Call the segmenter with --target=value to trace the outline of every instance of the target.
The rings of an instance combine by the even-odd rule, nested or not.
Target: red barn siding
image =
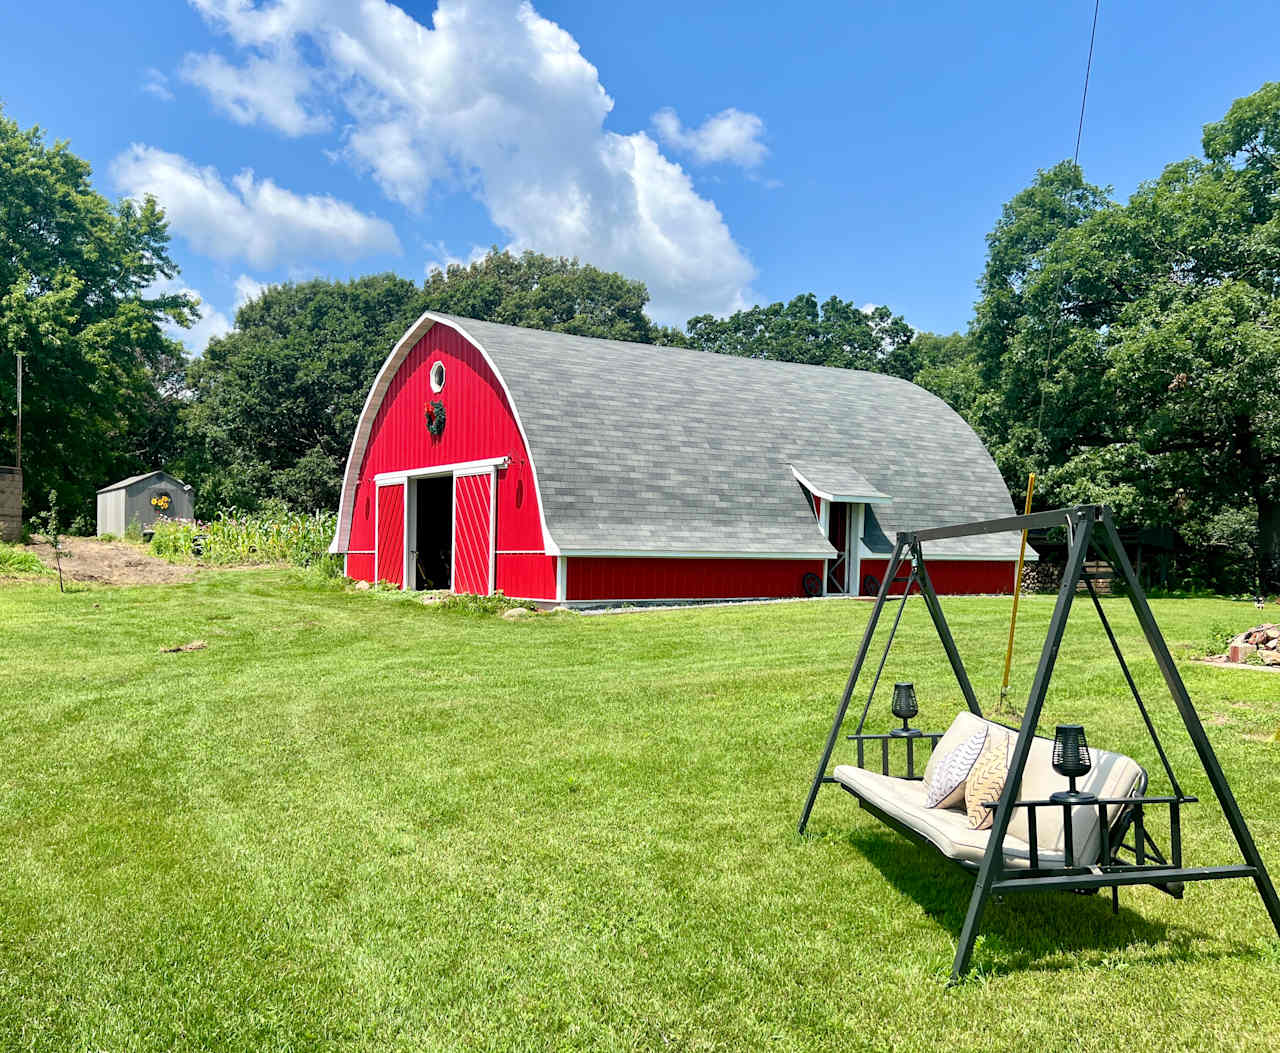
[[[491,549],[490,545],[491,499],[491,477],[488,473],[482,475],[462,476],[456,479],[454,499],[454,541],[452,579],[452,587],[455,592],[485,595],[491,591]]]
[[[936,591],[940,594],[1012,594],[1015,565],[1012,561],[982,560],[948,560],[939,558],[935,560],[927,560],[927,568]],[[860,573],[864,581],[869,574],[878,582],[882,582],[888,562],[887,559],[876,560],[863,558]],[[910,571],[909,561],[903,561],[898,576],[905,577]],[[901,595],[903,583],[891,586],[891,594]],[[861,587],[861,595],[874,595],[875,590]]]
[[[823,574],[823,565],[821,560],[799,560],[627,557],[569,557],[567,561],[567,599],[571,601],[608,600],[778,598],[804,596],[802,580],[806,573]]]
[[[375,581],[375,557],[373,553],[361,553],[349,552],[346,557],[346,564],[345,573],[347,577],[358,580]]]
[[[540,554],[544,551],[540,512],[530,460],[511,407],[499,381],[479,350],[452,328],[437,324],[412,348],[392,378],[372,424],[370,436],[358,474],[348,546],[352,553],[374,549],[375,475],[385,472],[404,471],[499,457],[509,457],[509,466],[497,473],[496,549]],[[501,572],[519,565],[504,559],[494,586],[513,595],[527,595],[528,572],[522,567],[509,585]],[[431,437],[423,413],[431,400],[438,400],[446,407],[446,425],[440,437]],[[374,570],[370,561],[352,556],[348,561],[348,575],[372,580]],[[432,365],[437,359],[445,364],[445,385],[439,394],[431,392],[429,374]],[[531,598],[554,598],[554,572],[546,595]]]
[[[556,600],[556,570],[557,558],[539,553],[508,553],[498,552],[496,559],[497,569],[496,575],[500,588],[507,596],[525,599]]]
[[[404,538],[404,504],[405,488],[402,484],[377,487],[377,518],[376,559],[378,580],[391,582],[403,586]]]

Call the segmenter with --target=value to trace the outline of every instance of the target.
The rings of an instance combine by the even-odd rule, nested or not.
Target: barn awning
[[[834,502],[888,503],[892,498],[878,490],[860,473],[850,465],[811,461],[791,462],[790,468],[797,480],[817,497]]]

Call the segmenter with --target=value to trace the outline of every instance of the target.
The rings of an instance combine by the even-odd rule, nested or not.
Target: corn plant
[[[336,529],[336,515],[330,512],[296,513],[277,503],[268,503],[263,509],[252,512],[231,508],[222,511],[210,522],[160,519],[156,522],[151,549],[158,555],[181,558],[195,558],[207,563],[223,565],[277,563],[306,567],[321,563]]]

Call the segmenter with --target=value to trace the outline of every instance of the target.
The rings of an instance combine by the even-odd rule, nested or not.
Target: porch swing
[[[1180,900],[1187,882],[1251,877],[1279,935],[1280,901],[1161,633],[1106,506],[1080,506],[942,528],[899,533],[798,824],[803,835],[820,788],[828,784],[840,786],[883,823],[977,875],[952,968],[953,984],[967,971],[986,904],[992,895],[1041,890],[1095,892],[1109,886],[1116,912],[1120,885],[1150,885]],[[1020,727],[1015,730],[985,718],[932,585],[922,545],[932,541],[1065,525],[1070,540],[1067,563]],[[1071,608],[1080,583],[1090,597],[1172,790],[1170,795],[1147,796],[1147,772],[1127,756],[1087,747],[1080,725],[1060,725],[1053,741],[1035,735]],[[1123,583],[1144,635],[1243,857],[1241,864],[1195,867],[1183,864],[1182,809],[1198,801],[1181,788],[1094,587],[1098,573],[1084,569],[1092,548]],[[947,732],[925,732],[909,727],[918,710],[910,684],[896,685],[892,710],[903,726],[881,734],[863,730],[908,599],[916,589],[922,597],[967,705]],[[924,805],[924,774],[917,771],[926,742],[932,762],[980,732],[993,730],[1011,740],[1008,768],[998,800],[980,802],[991,814],[990,829],[972,829],[963,813]],[[855,732],[844,737],[856,745],[856,764],[828,767],[879,623],[894,584],[904,589]],[[1157,828],[1169,831],[1165,848],[1157,840]],[[1167,812],[1168,823],[1151,821]]]

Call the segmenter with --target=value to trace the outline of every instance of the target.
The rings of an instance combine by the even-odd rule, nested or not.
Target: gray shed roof
[[[427,313],[396,347],[373,391],[432,324],[446,323],[470,338],[487,355],[509,391],[535,466],[546,531],[561,552],[778,555],[831,555],[793,470],[811,469],[836,490],[889,499],[874,506],[879,525],[888,533],[1014,514],[1010,495],[991,457],[973,430],[940,399],[910,382],[878,374],[567,335]],[[941,541],[927,550],[936,555],[1017,557],[1018,535],[996,535]],[[349,466],[343,501],[352,500],[357,466]],[[351,452],[363,453],[363,419]]]
[[[178,485],[188,489],[186,484],[172,476],[162,470],[156,470],[151,472],[139,474],[119,481],[106,487],[99,489],[96,493],[104,493],[128,487],[156,476],[165,476]]]

